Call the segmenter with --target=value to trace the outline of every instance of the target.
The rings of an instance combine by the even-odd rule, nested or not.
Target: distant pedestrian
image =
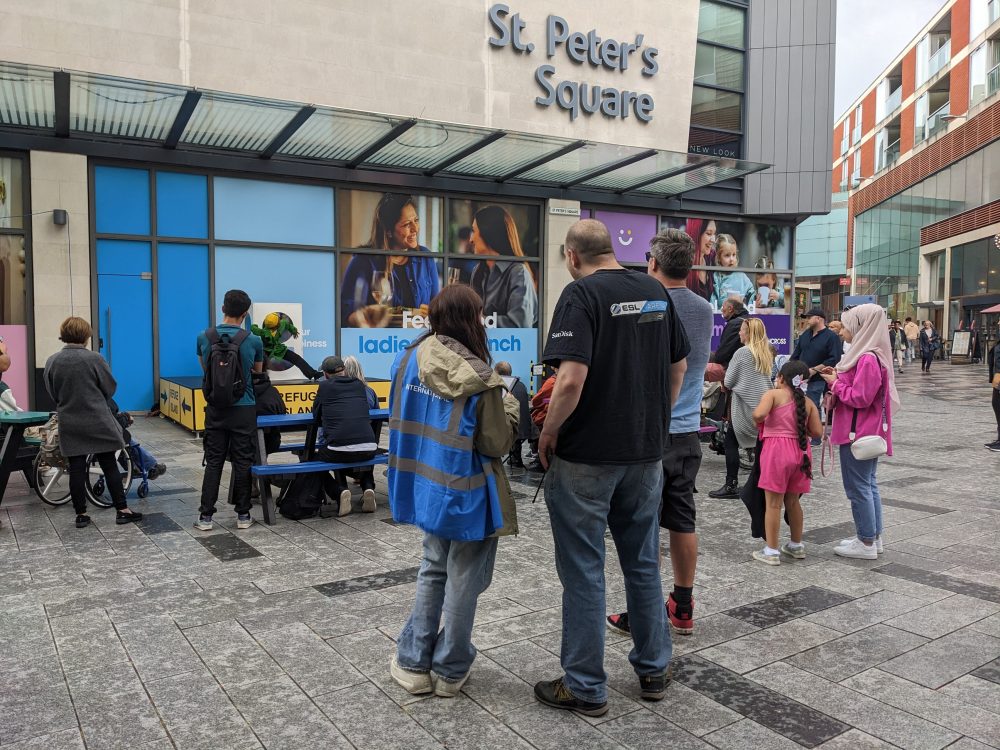
[[[798,338],[791,359],[804,361],[810,372],[807,394],[819,410],[822,405],[822,399],[828,387],[820,374],[820,368],[835,366],[843,355],[843,346],[838,336],[826,326],[826,313],[819,307],[811,309],[801,316],[807,320],[807,327]],[[815,439],[811,442],[815,446],[819,444],[819,440]]]
[[[906,362],[913,362],[919,352],[919,342],[920,326],[910,317],[906,317],[903,329],[907,343],[907,348],[906,352],[907,358]]]
[[[992,406],[997,424],[997,439],[995,442],[986,444],[986,448],[994,452],[1000,452],[1000,343],[993,346],[988,352],[989,375],[992,387]]]
[[[519,414],[518,431],[509,453],[508,466],[514,468],[525,468],[523,461],[523,446],[525,442],[531,440],[534,434],[532,421],[530,415],[530,401],[527,389],[520,379],[512,376],[512,367],[509,362],[504,361],[496,363],[494,370],[503,378],[508,387],[509,392],[517,401],[519,405]]]
[[[925,320],[919,334],[919,345],[922,359],[921,364],[922,374],[929,374],[932,362],[937,351],[941,346],[941,339],[930,320]]]
[[[899,373],[903,374],[903,360],[906,347],[906,341],[905,336],[898,322],[898,321],[889,324],[889,328],[890,346],[897,364]]]
[[[671,408],[681,391],[689,345],[669,296],[660,281],[618,264],[607,227],[590,218],[572,224],[565,241],[566,264],[575,281],[564,287],[553,314],[543,360],[560,368],[539,441],[539,457],[546,468],[545,495],[555,545],[556,567],[563,588],[561,664],[564,676],[535,684],[535,698],[547,705],[597,717],[607,713],[607,675],[604,669],[606,528],[610,527],[624,576],[633,646],[629,659],[639,679],[640,698],[661,701],[668,685],[671,644],[658,562],[663,447],[671,419]]]
[[[900,404],[894,381],[893,364],[885,312],[881,307],[875,304],[864,304],[846,311],[843,316],[845,338],[853,345],[836,368],[825,368],[821,375],[830,386],[835,401],[831,439],[832,444],[839,446],[841,471],[845,492],[849,498],[857,536],[842,541],[834,550],[835,554],[845,557],[875,560],[882,547],[883,521],[881,499],[876,476],[879,458],[859,459],[853,455],[852,444],[858,437],[879,436],[885,440],[886,456],[892,456],[892,420]]]
[[[818,409],[804,394],[809,375],[808,367],[800,361],[793,360],[786,363],[778,374],[774,389],[768,391],[753,412],[754,422],[762,427],[759,488],[764,490],[766,501],[764,528],[765,532],[765,548],[753,551],[752,558],[769,565],[780,565],[782,552],[795,559],[804,559],[805,551],[802,539],[804,522],[800,496],[810,491],[812,475],[812,455],[808,438],[822,436],[823,429]],[[782,508],[787,516],[792,540],[778,548]]]
[[[102,471],[116,511],[116,524],[125,524],[141,520],[142,514],[127,508],[125,491],[116,456],[126,445],[122,425],[116,418],[110,405],[117,386],[109,365],[99,353],[89,350],[86,346],[92,334],[91,325],[80,317],[69,317],[61,323],[59,339],[66,345],[61,350],[47,359],[43,373],[43,382],[56,407],[59,425],[59,445],[62,455],[68,460],[70,493],[76,516],[76,528],[87,527],[91,521],[87,513],[87,498],[86,485],[89,468],[87,456],[93,454]]]

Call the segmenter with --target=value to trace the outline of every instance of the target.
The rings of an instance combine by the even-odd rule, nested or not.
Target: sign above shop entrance
[[[659,72],[658,49],[644,44],[644,33],[635,34],[634,40],[622,41],[612,38],[602,38],[595,29],[574,32],[565,18],[550,14],[545,21],[545,55],[553,59],[561,48],[573,64],[588,64],[592,68],[624,74],[631,68],[638,68],[643,77],[653,77]],[[540,107],[557,106],[567,111],[572,122],[581,115],[589,116],[599,113],[607,118],[624,120],[633,115],[644,124],[652,120],[655,103],[652,94],[575,80],[557,80],[556,66],[544,63],[535,69],[534,78],[543,93],[534,99]],[[488,40],[493,47],[512,47],[516,54],[531,55],[535,49],[535,43],[525,39],[526,23],[517,12],[512,15],[509,6],[500,3],[492,5],[487,13],[494,33]]]

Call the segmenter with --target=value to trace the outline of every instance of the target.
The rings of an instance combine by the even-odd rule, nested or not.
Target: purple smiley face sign
[[[605,224],[609,231],[616,257],[619,261],[644,263],[650,240],[656,235],[658,223],[657,216],[634,213],[595,211],[594,218]]]

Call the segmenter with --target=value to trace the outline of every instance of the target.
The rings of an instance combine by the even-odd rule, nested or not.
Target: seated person
[[[266,371],[267,363],[265,359],[264,371],[260,373],[252,373],[252,382],[255,396],[256,416],[283,415],[287,413],[287,409],[280,394],[271,381]],[[270,454],[277,451],[281,444],[281,433],[279,428],[270,428],[263,430],[265,445],[265,453]]]
[[[370,422],[368,396],[363,382],[346,374],[343,360],[337,356],[329,356],[321,363],[325,378],[320,381],[313,408],[314,420],[322,426],[325,443],[317,452],[317,460],[335,463],[350,463],[367,461],[374,457],[378,447]],[[351,512],[351,496],[345,471],[336,471],[333,478],[325,477],[324,490],[331,499],[339,498],[339,517]],[[363,491],[363,512],[373,512],[376,508],[373,470],[368,468],[357,471]]]

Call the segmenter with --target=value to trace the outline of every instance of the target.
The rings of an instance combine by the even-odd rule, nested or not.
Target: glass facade
[[[742,154],[743,98],[745,83],[746,10],[731,3],[712,0],[701,0],[700,8],[689,143],[689,152],[740,158]]]
[[[973,242],[953,247],[951,251],[951,298],[966,297],[982,294],[992,294],[1000,292],[1000,253],[994,237],[987,237]],[[941,274],[943,279],[944,272],[942,268]]]
[[[891,316],[915,315],[920,237],[920,228],[1000,198],[1000,142],[994,142],[856,217],[855,222],[854,247],[858,294],[876,295],[880,304],[889,308]],[[959,273],[963,290],[986,277],[981,274],[973,279],[980,269],[975,264],[975,273],[968,276],[963,268]],[[972,291],[957,292],[953,285],[952,295],[976,293]],[[953,258],[952,279],[957,277]]]

